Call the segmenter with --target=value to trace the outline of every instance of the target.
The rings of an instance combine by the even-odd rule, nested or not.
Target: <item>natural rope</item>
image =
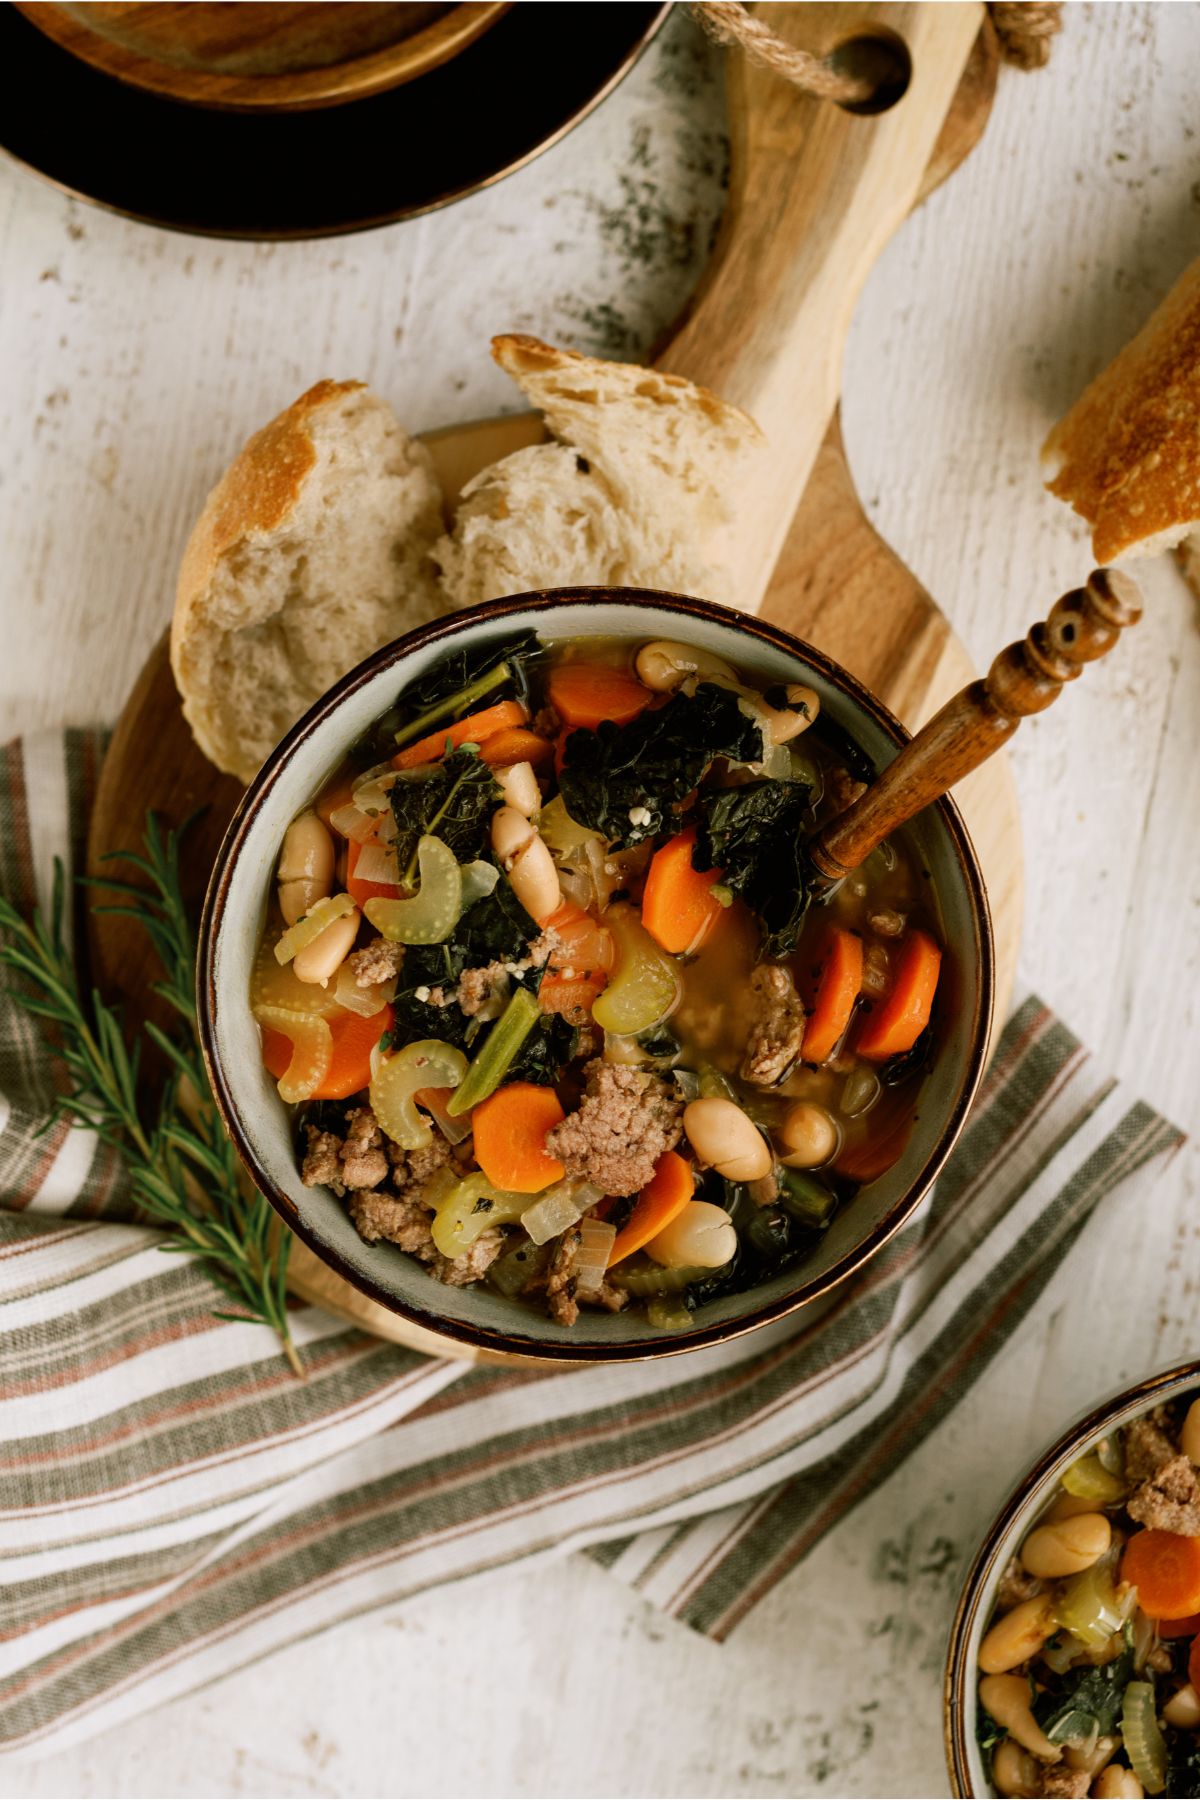
[[[1051,40],[1062,28],[1062,0],[993,0],[988,9],[1005,60],[1026,71],[1046,66],[1051,54]]]
[[[870,78],[836,70],[829,62],[792,46],[752,14],[737,0],[692,0],[691,10],[705,31],[720,45],[738,45],[752,61],[779,74],[812,97],[834,100],[842,105],[856,105],[872,99],[874,90]],[[1005,61],[1027,70],[1043,66],[1049,61],[1052,37],[1061,29],[1062,0],[993,0],[988,8]]]

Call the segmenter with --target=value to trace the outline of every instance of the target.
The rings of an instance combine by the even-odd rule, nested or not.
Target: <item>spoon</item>
[[[888,835],[950,789],[1005,744],[1023,718],[1050,707],[1066,683],[1077,678],[1084,664],[1106,655],[1116,643],[1122,630],[1136,623],[1143,613],[1139,589],[1132,579],[1116,569],[1093,569],[1084,586],[1059,598],[1045,621],[1034,624],[1023,641],[1010,645],[996,657],[987,675],[958,692],[933,716],[854,802],[816,833],[809,845],[809,857],[818,877],[818,891],[834,886],[860,865]]]

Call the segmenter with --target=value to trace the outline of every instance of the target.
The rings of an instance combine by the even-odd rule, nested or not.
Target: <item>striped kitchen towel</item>
[[[783,1322],[737,1342],[655,1364],[536,1374],[434,1361],[377,1341],[310,1307],[293,1315],[308,1380],[294,1379],[266,1328],[214,1318],[223,1300],[193,1260],[160,1254],[161,1234],[130,1221],[120,1166],[89,1132],[63,1125],[39,1136],[59,1075],[31,1020],[0,990],[0,1749],[28,1756],[49,1752],[242,1666],[297,1638],[443,1582],[583,1549],[693,1627],[719,1638],[946,1415],[1022,1319],[1103,1196],[1178,1147],[1180,1133],[1116,1086],[1037,999],[1027,998],[1007,1027],[963,1139],[932,1200],[822,1316]],[[30,737],[7,748],[0,771],[0,888],[24,910],[46,893],[55,854],[78,861],[100,734]]]

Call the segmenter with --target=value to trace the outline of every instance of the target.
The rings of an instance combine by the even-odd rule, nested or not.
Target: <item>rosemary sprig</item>
[[[0,945],[0,963],[25,979],[28,987],[15,989],[15,999],[28,1012],[48,1022],[70,1078],[68,1091],[58,1097],[45,1129],[62,1116],[90,1129],[125,1157],[134,1200],[146,1216],[175,1235],[162,1249],[196,1255],[242,1311],[218,1317],[252,1318],[272,1326],[295,1373],[304,1375],[287,1319],[285,1282],[290,1233],[274,1230],[274,1213],[261,1193],[241,1189],[237,1160],[211,1098],[200,1048],[194,1000],[195,942],[179,882],[178,833],[162,830],[153,814],[147,817],[142,854],[122,853],[108,859],[128,863],[144,876],[144,884],[107,879],[86,883],[119,895],[119,903],[95,909],[133,919],[147,932],[164,974],[152,986],[182,1022],[172,1035],[147,1020],[143,1030],[166,1059],[169,1074],[152,1110],[139,1106],[140,1043],[128,1050],[118,1014],[94,990],[85,998],[63,933],[64,873],[56,858],[50,919],[37,908],[29,921],[0,896],[0,925],[11,941]]]

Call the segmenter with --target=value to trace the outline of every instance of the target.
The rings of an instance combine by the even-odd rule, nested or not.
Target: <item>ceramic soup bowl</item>
[[[1076,1423],[1045,1452],[1012,1491],[988,1531],[968,1573],[951,1630],[944,1680],[944,1741],[952,1791],[957,1796],[986,1796],[994,1794],[976,1738],[979,1647],[992,1615],[999,1581],[1035,1520],[1051,1500],[1062,1473],[1112,1431],[1126,1425],[1158,1405],[1200,1387],[1200,1362],[1192,1362],[1152,1377],[1113,1396]]]
[[[716,653],[763,683],[801,681],[817,689],[824,717],[848,732],[877,768],[889,762],[908,735],[881,703],[822,653],[760,620],[706,602],[648,591],[621,589],[558,589],[515,597],[435,621],[380,650],[337,683],[286,736],[258,773],[230,825],[212,875],[200,930],[198,999],[203,1040],[214,1091],[228,1129],[253,1179],[287,1223],[326,1264],[384,1307],[443,1338],[449,1351],[482,1350],[564,1362],[639,1359],[680,1352],[735,1336],[807,1305],[860,1268],[902,1226],[939,1172],[958,1134],[980,1077],[990,1027],[993,989],[991,930],[981,873],[958,812],[948,800],[931,807],[910,827],[937,896],[945,951],[939,997],[939,1042],[912,1134],[898,1163],[841,1210],[811,1256],[768,1282],[697,1311],[691,1328],[666,1334],[650,1328],[640,1311],[584,1313],[570,1330],[483,1287],[452,1288],[438,1283],[394,1245],[363,1243],[335,1194],[301,1184],[290,1116],[261,1060],[259,1033],[247,1000],[251,972],[283,834],[355,742],[392,703],[399,691],[453,649],[498,641],[531,627],[545,640],[682,638]]]

